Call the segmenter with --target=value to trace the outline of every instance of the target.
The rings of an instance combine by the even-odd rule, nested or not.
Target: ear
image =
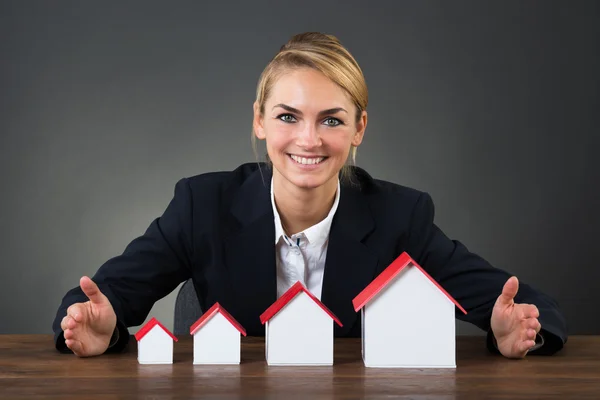
[[[261,115],[259,103],[255,102],[254,101],[253,110],[254,115],[253,120],[253,131],[255,136],[259,139],[263,140],[266,136],[264,132],[263,121],[263,116]]]
[[[362,142],[366,128],[368,119],[366,111],[362,111],[360,118],[356,125],[357,130],[353,137],[352,141],[352,145],[356,147],[358,147]]]

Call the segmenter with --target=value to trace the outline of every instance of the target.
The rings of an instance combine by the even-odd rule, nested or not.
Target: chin
[[[315,189],[322,186],[326,182],[323,180],[319,180],[319,181],[312,179],[306,179],[304,180],[290,180],[297,188],[308,190]]]
[[[333,179],[336,179],[338,175],[337,173],[326,171],[322,171],[318,173],[312,172],[307,172],[299,173],[295,171],[284,171],[282,175],[284,179],[291,183],[298,188],[305,190],[309,190],[314,189],[321,187],[325,185]]]
[[[299,176],[296,174],[283,174],[284,178],[295,186],[302,189],[308,189],[306,190],[317,188],[323,185],[327,180],[327,179],[315,176]]]

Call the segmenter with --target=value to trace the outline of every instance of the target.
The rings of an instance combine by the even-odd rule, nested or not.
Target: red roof
[[[194,323],[190,328],[190,334],[193,335],[203,326],[214,316],[218,313],[221,313],[242,335],[246,336],[246,332],[244,328],[217,302]]]
[[[266,310],[260,316],[261,323],[264,324],[274,316],[297,295],[301,292],[305,293],[320,307],[341,327],[343,326],[339,319],[318,299],[313,294],[308,291],[300,281],[298,281]]]
[[[135,335],[136,340],[139,341],[153,328],[157,325],[161,328],[176,342],[179,340],[163,325],[155,318],[153,317],[150,321],[139,330]]]
[[[371,299],[383,289],[407,266],[413,266],[419,269],[424,276],[426,277],[462,311],[464,314],[468,314],[463,307],[442,287],[420,266],[405,252],[404,252],[395,260],[382,272],[360,293],[353,299],[354,310],[357,311],[364,307]]]

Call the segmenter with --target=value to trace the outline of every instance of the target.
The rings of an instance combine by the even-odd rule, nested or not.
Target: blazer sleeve
[[[487,346],[490,351],[497,352],[490,326],[491,313],[497,297],[501,294],[503,286],[511,275],[505,271],[491,266],[486,260],[471,252],[459,241],[449,239],[434,223],[434,207],[430,196],[426,193],[422,193],[416,203],[411,218],[411,225],[408,240],[408,253],[466,309],[466,315],[457,309],[457,318],[472,323],[487,332]],[[544,340],[544,345],[528,354],[552,354],[561,349],[567,340],[567,328],[565,319],[560,311],[556,301],[527,284],[520,282],[519,290],[515,299],[516,303],[529,303],[537,306],[540,313],[539,321],[542,327],[540,333]]]
[[[178,284],[190,277],[193,252],[192,211],[192,197],[188,179],[182,179],[176,184],[174,196],[162,216],[154,220],[143,235],[132,241],[126,248],[122,254],[109,260],[101,266],[92,279],[108,298],[117,316],[118,342],[110,347],[111,352],[123,350],[130,336],[126,327],[140,325],[144,321],[155,302],[164,297],[176,288]],[[79,302],[84,302],[88,300],[80,288],[76,287],[67,292],[57,312],[53,325],[56,348],[60,351],[69,351],[65,344],[62,330],[60,324],[70,305]]]

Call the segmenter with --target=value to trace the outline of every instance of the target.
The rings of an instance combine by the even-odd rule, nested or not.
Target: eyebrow
[[[348,113],[345,109],[340,107],[335,107],[337,108],[334,108],[323,110],[318,113],[319,116],[333,114],[340,112],[344,112]],[[281,103],[274,106],[273,109],[279,107],[291,112],[295,113],[299,115],[303,115],[303,113],[299,110],[295,108],[282,103]]]

